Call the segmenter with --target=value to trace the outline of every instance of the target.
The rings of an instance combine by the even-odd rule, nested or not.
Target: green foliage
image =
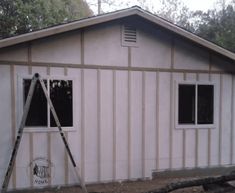
[[[206,12],[198,11],[191,11],[179,0],[161,0],[161,4],[162,4],[161,8],[157,13],[158,15],[179,26],[198,35],[223,47],[234,52],[235,52],[235,0],[231,1],[230,4],[225,4],[225,0],[218,0],[215,8]]]
[[[29,32],[35,30],[41,29],[50,26],[63,23],[72,21],[80,18],[85,17],[92,15],[92,11],[89,8],[85,1],[81,0],[0,0],[0,37],[3,38],[11,36]]]
[[[200,22],[198,24],[197,28],[195,29],[195,33],[204,38],[213,42],[234,52],[235,52],[235,14],[234,5],[231,4],[226,6],[222,9],[218,11],[219,10],[210,10],[206,13],[198,12],[193,15],[200,18]]]
[[[157,16],[158,15],[169,21],[178,25],[182,27],[187,28],[189,24],[188,20],[190,16],[190,13],[188,7],[187,7],[179,0],[160,0],[161,9],[157,12]]]

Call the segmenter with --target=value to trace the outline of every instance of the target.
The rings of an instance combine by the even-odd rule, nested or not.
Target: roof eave
[[[70,23],[60,25],[44,29],[37,31],[31,32],[24,34],[4,39],[0,40],[0,48],[2,48],[26,42],[45,37],[62,33],[82,28],[87,27],[101,23],[102,23],[125,17],[131,16],[132,15],[137,14],[137,12],[136,8],[129,8],[131,9],[119,11],[108,14],[100,15],[93,17],[85,19],[84,19]]]
[[[191,41],[219,54],[223,55],[235,61],[235,55],[234,53],[219,46],[202,38],[175,25],[159,17],[155,17],[149,12],[143,10],[135,6],[131,8],[118,11],[89,18],[57,26],[52,27],[38,31],[28,33],[13,37],[0,40],[0,48],[2,48],[30,41],[37,39],[70,31],[106,22],[119,19],[133,15],[137,15],[151,22],[177,34]]]
[[[138,15],[154,23],[179,35],[189,40],[193,41],[193,42],[209,49],[210,50],[225,56],[233,60],[235,60],[235,54],[232,52],[217,45],[198,36],[179,27],[175,25],[160,18],[155,18],[150,15],[152,14],[147,12],[147,13],[142,11],[143,10],[139,10],[140,12],[139,11]]]

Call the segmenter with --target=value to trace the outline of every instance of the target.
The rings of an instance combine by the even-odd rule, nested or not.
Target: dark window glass
[[[214,91],[214,89],[213,85],[198,85],[198,115],[197,113],[198,119],[198,124],[213,124],[213,114],[214,108],[213,110],[214,99],[213,95]]]
[[[47,126],[47,101],[44,94],[40,84],[41,83],[37,82],[35,88],[34,92],[30,106],[28,114],[26,121],[26,126]],[[29,79],[25,79],[24,81],[23,79],[24,97],[24,104],[25,104],[28,94],[31,82],[31,80]],[[45,85],[47,85],[46,81],[44,81]]]
[[[195,85],[190,85],[186,84],[184,85],[179,85],[179,106],[178,111],[179,109],[178,116],[179,114],[178,120],[179,124],[194,124],[195,122]]]
[[[60,122],[62,127],[63,126],[66,127],[73,126],[73,110],[72,105],[73,101],[72,94],[72,81],[70,80],[51,80],[50,83],[50,97],[55,109]],[[56,124],[54,120],[52,113],[50,115],[50,126],[52,127],[56,127]]]

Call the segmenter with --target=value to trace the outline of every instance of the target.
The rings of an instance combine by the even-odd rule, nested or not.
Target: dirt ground
[[[86,186],[89,193],[140,193],[149,192],[147,191],[158,189],[165,186],[167,184],[172,182],[176,182],[184,180],[187,180],[184,178],[160,178],[162,179],[146,180],[141,180],[124,182],[106,183],[99,184],[95,185],[88,185]],[[27,193],[43,193],[82,193],[81,188],[79,187],[66,187],[68,188],[62,187],[57,187],[57,188],[49,190],[44,190],[22,191],[14,191],[14,193],[18,193],[22,192]],[[193,187],[191,188],[187,188],[174,191],[172,192],[175,193],[202,193],[204,192],[202,188],[203,187]]]

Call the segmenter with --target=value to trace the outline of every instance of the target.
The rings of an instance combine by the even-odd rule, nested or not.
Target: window
[[[178,98],[177,105],[178,103],[177,120],[177,125],[180,126],[187,125],[201,126],[210,125],[214,124],[214,85],[210,84],[203,84],[179,83],[178,86]]]
[[[72,127],[73,125],[73,84],[72,80],[60,80],[44,80],[47,90],[53,104],[62,127]],[[26,126],[35,127],[40,127],[38,126],[47,127],[56,127],[53,115],[51,113],[46,99],[40,84],[41,83],[37,82],[31,103],[28,115],[26,122]],[[24,99],[25,104],[28,93],[31,81],[31,79],[23,79]]]

